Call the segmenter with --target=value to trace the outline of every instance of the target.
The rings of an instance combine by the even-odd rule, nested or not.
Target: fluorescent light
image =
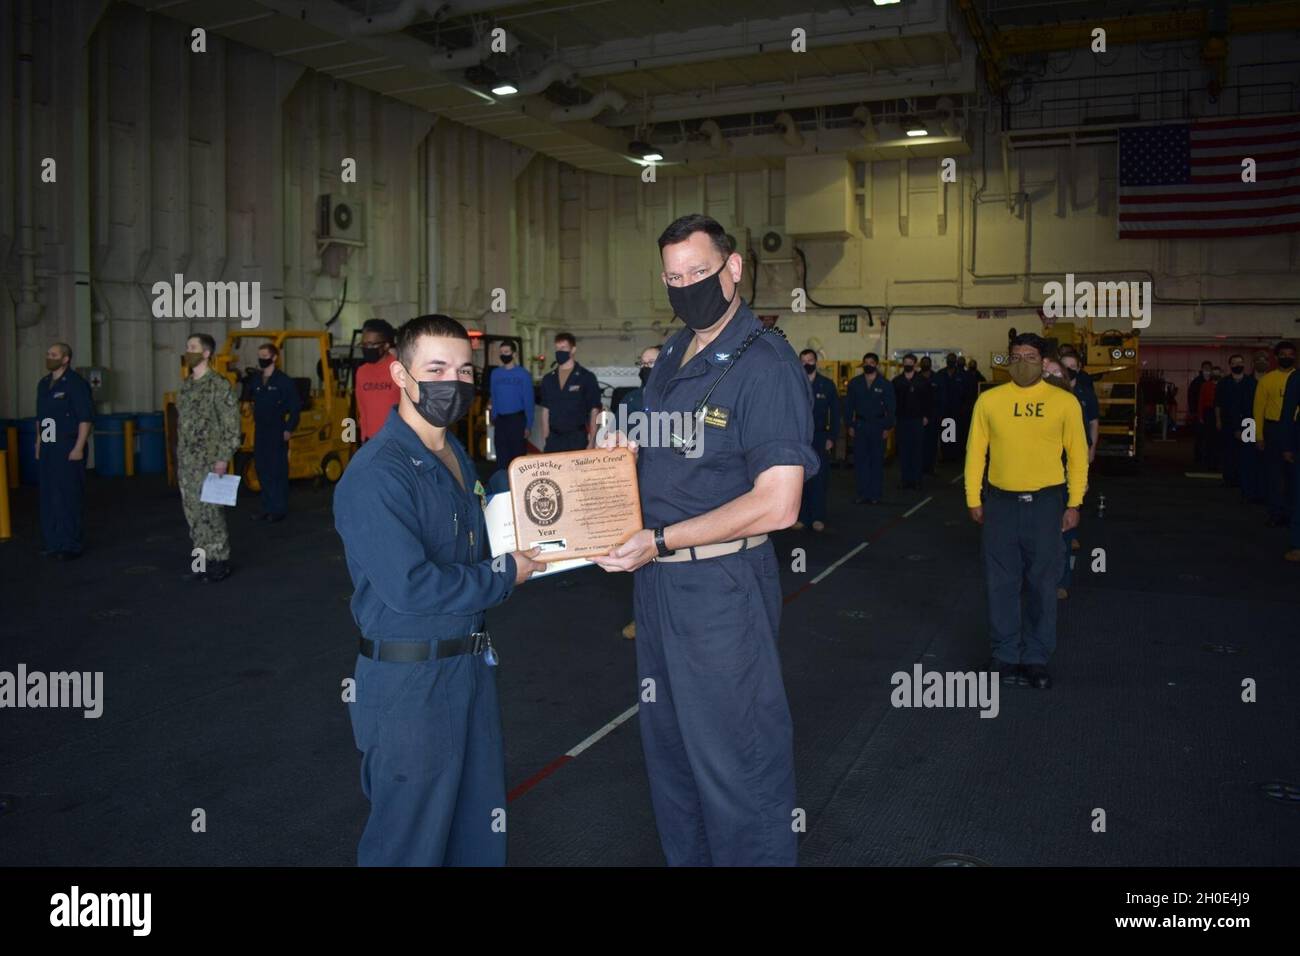
[[[900,0],[872,0],[876,6],[882,6],[896,4],[900,2]]]
[[[519,91],[516,87],[508,83],[504,83],[493,88],[492,89],[492,94],[502,96],[515,94]]]
[[[664,157],[658,152],[652,151],[643,155],[642,159],[647,162],[658,162],[662,161]]]
[[[906,131],[906,135],[909,137],[924,137],[929,135],[927,130],[923,128],[913,128]]]

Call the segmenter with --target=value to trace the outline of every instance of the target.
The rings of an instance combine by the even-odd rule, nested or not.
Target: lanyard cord
[[[712,384],[704,396],[696,405],[692,418],[692,426],[687,442],[673,449],[684,456],[695,449],[695,436],[700,430],[708,400],[716,388],[736,364],[747,349],[761,336],[772,333],[779,335],[788,342],[785,332],[776,326],[770,326],[751,331],[738,348],[730,363]]]

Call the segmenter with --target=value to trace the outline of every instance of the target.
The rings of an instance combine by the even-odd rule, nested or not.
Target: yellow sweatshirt
[[[1262,445],[1264,424],[1266,420],[1275,422],[1280,420],[1283,402],[1283,396],[1288,377],[1294,372],[1295,368],[1284,370],[1276,368],[1260,377],[1256,390],[1253,407],[1253,417],[1256,423],[1257,441]]]
[[[982,505],[982,483],[987,458],[990,485],[1008,491],[1029,492],[1068,481],[1068,507],[1080,507],[1087,483],[1088,453],[1080,403],[1073,393],[1041,380],[1026,389],[1010,382],[985,390],[975,403],[968,440],[964,479],[968,507],[974,508]],[[1061,460],[1064,451],[1068,464],[1068,479]]]

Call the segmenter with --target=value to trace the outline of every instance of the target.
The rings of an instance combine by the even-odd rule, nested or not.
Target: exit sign
[[[856,333],[858,329],[857,323],[858,319],[856,314],[843,314],[839,316],[839,332],[844,333]]]

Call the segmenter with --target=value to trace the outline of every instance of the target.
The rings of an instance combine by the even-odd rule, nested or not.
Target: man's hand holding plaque
[[[614,448],[601,448],[519,457],[508,467],[517,548],[522,551],[540,549],[536,560],[544,562],[575,558],[589,559],[609,553],[642,529],[634,450],[626,445]]]

